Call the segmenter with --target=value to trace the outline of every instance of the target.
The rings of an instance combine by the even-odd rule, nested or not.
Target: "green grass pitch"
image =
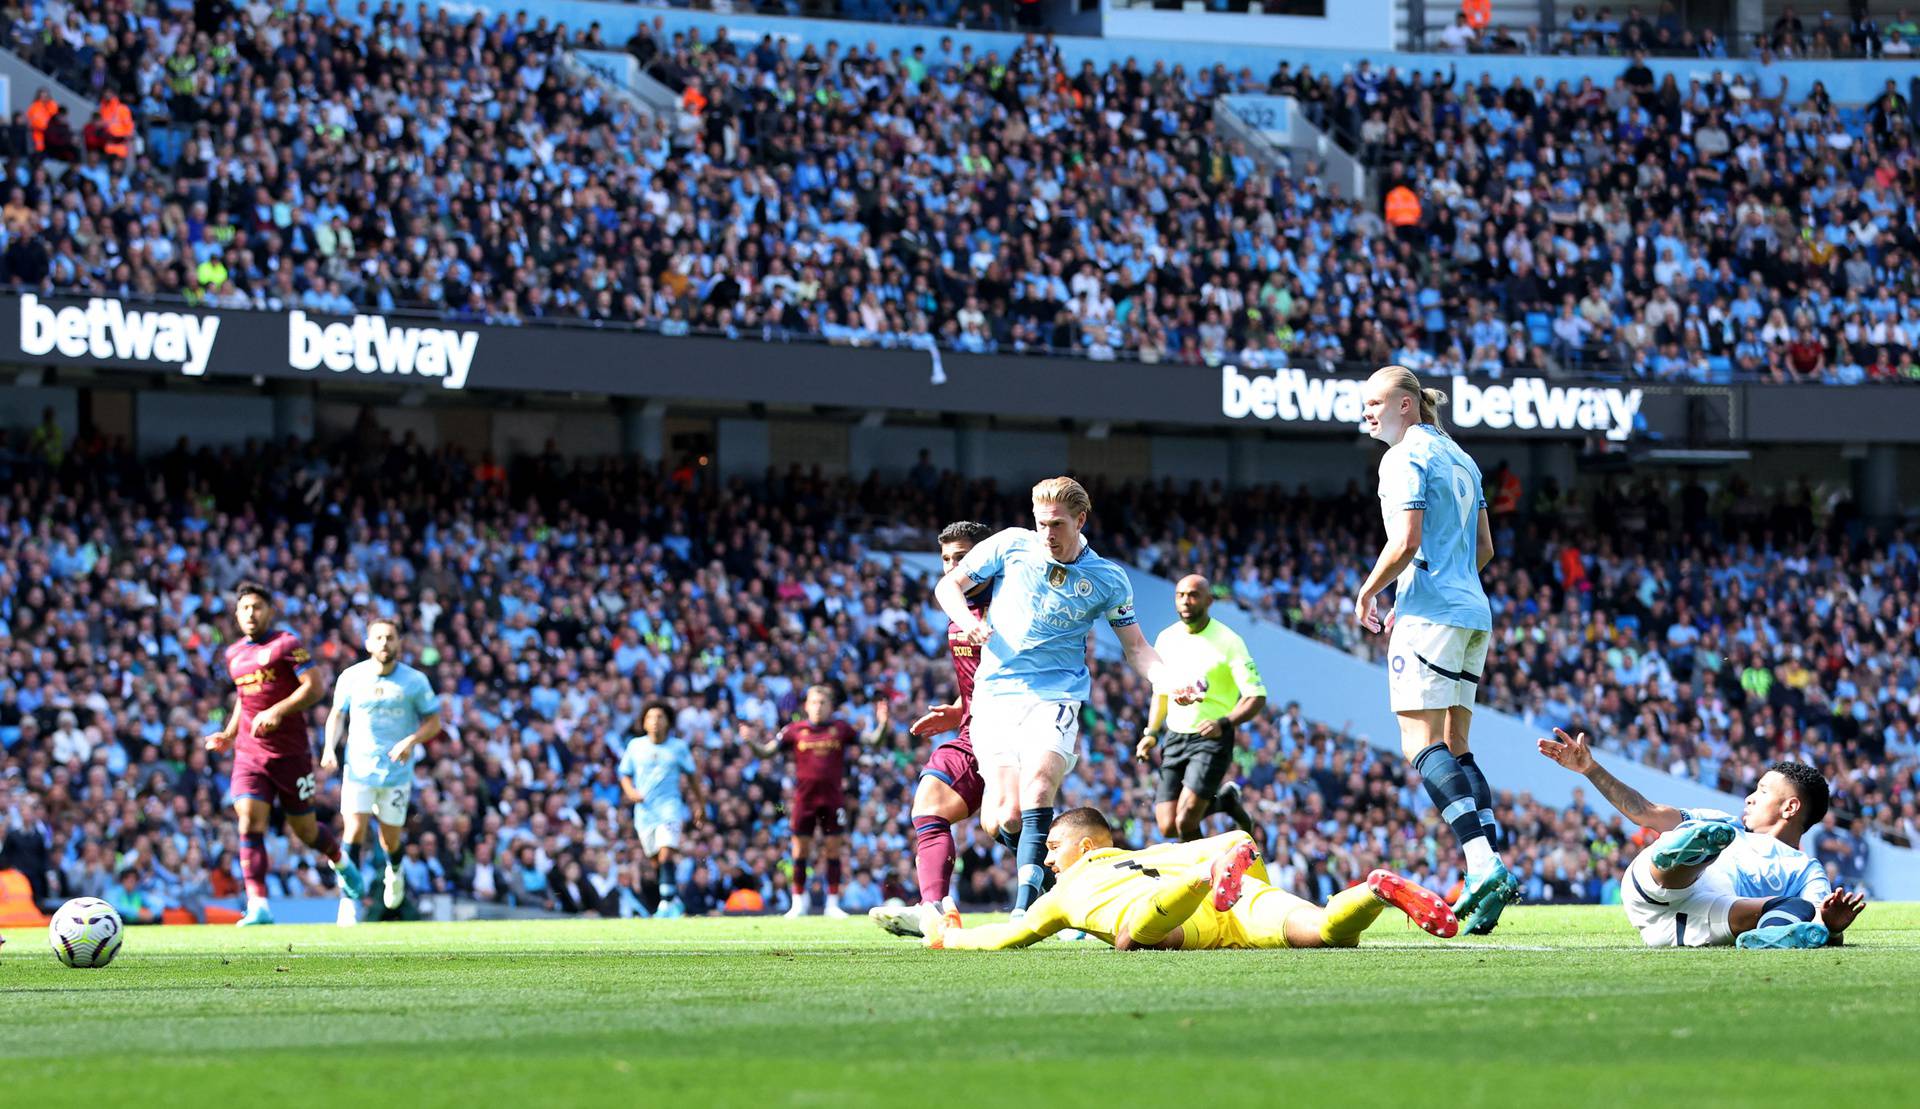
[[[133,930],[116,964],[99,971],[67,971],[48,954],[43,933],[12,932],[0,958],[0,1103],[23,1107],[68,1102],[142,1106],[442,1105],[505,1109],[528,1105],[982,1106],[1443,1105],[1909,1105],[1920,1103],[1920,905],[1872,905],[1842,951],[1772,952],[1644,950],[1616,908],[1515,908],[1490,939],[1436,942],[1385,916],[1359,951],[1116,953],[1095,942],[1051,941],[1025,953],[929,953],[860,921],[696,920]]]

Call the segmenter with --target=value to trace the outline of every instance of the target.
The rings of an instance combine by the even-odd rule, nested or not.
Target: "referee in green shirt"
[[[1193,573],[1176,583],[1175,608],[1181,620],[1161,632],[1154,645],[1171,670],[1184,678],[1203,677],[1207,684],[1204,699],[1189,705],[1170,705],[1167,696],[1154,696],[1148,725],[1137,746],[1136,757],[1148,761],[1156,744],[1163,747],[1156,791],[1155,818],[1162,835],[1186,840],[1199,839],[1202,819],[1214,810],[1228,815],[1243,830],[1251,832],[1254,824],[1241,802],[1237,784],[1223,784],[1232,763],[1236,728],[1263,711],[1267,691],[1240,636],[1209,616],[1213,597],[1208,579]]]

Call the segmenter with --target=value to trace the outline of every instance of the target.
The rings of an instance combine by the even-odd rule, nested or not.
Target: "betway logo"
[[[1643,390],[1595,387],[1549,387],[1542,378],[1516,378],[1511,386],[1492,385],[1478,388],[1463,377],[1453,378],[1451,412],[1454,425],[1464,428],[1483,426],[1497,431],[1509,428],[1531,429],[1604,431],[1609,440],[1629,439],[1644,396]]]
[[[356,315],[351,322],[322,324],[310,320],[302,310],[289,313],[288,338],[288,363],[295,369],[310,371],[324,367],[337,373],[355,369],[362,373],[407,374],[441,378],[444,389],[463,389],[470,372],[480,333],[448,329],[392,327],[379,315]]]
[[[1599,430],[1612,440],[1628,439],[1645,394],[1639,389],[1549,386],[1542,378],[1517,378],[1509,385],[1478,386],[1462,376],[1451,381],[1451,405],[1446,414],[1454,427],[1496,430]],[[1222,413],[1229,418],[1273,421],[1360,424],[1364,406],[1363,382],[1307,375],[1301,369],[1281,369],[1270,376],[1248,377],[1232,366],[1222,367]]]
[[[19,346],[24,355],[41,356],[56,352],[67,358],[178,364],[187,376],[204,375],[221,322],[219,317],[168,311],[128,311],[118,298],[92,298],[84,308],[75,306],[56,308],[42,303],[37,296],[28,293],[21,298]]]

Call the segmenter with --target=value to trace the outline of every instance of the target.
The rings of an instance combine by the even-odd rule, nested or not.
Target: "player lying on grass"
[[[1787,761],[1775,763],[1746,798],[1741,821],[1716,810],[1685,810],[1653,803],[1597,764],[1585,734],[1575,736],[1556,728],[1554,738],[1537,741],[1540,752],[1563,767],[1581,774],[1629,820],[1663,834],[1631,862],[1622,889],[1623,908],[1649,947],[1736,946],[1744,948],[1807,948],[1840,944],[1842,934],[1865,907],[1865,896],[1832,887],[1821,865],[1798,847],[1803,834],[1823,819],[1830,803],[1827,783],[1811,765]]]
[[[1374,870],[1365,884],[1335,894],[1325,909],[1270,885],[1251,836],[1238,830],[1206,839],[1129,851],[1115,848],[1110,824],[1098,810],[1083,806],[1056,817],[1047,837],[1045,865],[1059,876],[1055,886],[1032,903],[1024,917],[1013,922],[941,931],[923,940],[931,948],[993,950],[1027,947],[1066,929],[1079,929],[1122,950],[1142,948],[1187,949],[1353,947],[1388,905],[1401,910],[1418,926],[1436,936],[1452,937],[1459,928],[1454,913],[1443,898],[1387,870]]]

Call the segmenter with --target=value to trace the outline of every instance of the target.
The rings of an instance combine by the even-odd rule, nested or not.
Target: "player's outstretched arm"
[[[1136,623],[1114,629],[1128,665],[1148,680],[1157,695],[1165,694],[1178,704],[1187,704],[1200,699],[1203,689],[1190,681],[1183,681],[1175,675],[1145,636]]]
[[[1588,737],[1583,733],[1571,735],[1563,729],[1556,728],[1552,739],[1543,738],[1536,741],[1539,752],[1559,765],[1582,775],[1627,818],[1640,826],[1663,832],[1678,826],[1684,819],[1684,813],[1677,808],[1652,802],[1599,765],[1590,748]]]
[[[941,935],[940,946],[950,950],[1007,950],[1032,946],[1068,927],[1068,917],[1062,909],[1057,888],[1035,900],[1022,920],[958,929],[948,929]]]
[[[1366,630],[1377,632],[1383,630],[1384,625],[1377,611],[1378,593],[1401,575],[1416,556],[1423,537],[1424,509],[1403,510],[1392,520],[1387,542],[1355,599],[1355,618]]]
[[[928,706],[928,711],[913,721],[909,729],[911,734],[921,738],[958,730],[965,720],[965,706],[958,699],[951,703]]]
[[[884,696],[873,701],[874,721],[872,728],[860,735],[860,744],[865,747],[874,746],[889,735],[892,726],[890,701]]]
[[[778,740],[767,743],[759,742],[759,726],[751,723],[741,723],[738,729],[738,738],[742,744],[762,757],[770,757],[778,753],[780,746]]]

